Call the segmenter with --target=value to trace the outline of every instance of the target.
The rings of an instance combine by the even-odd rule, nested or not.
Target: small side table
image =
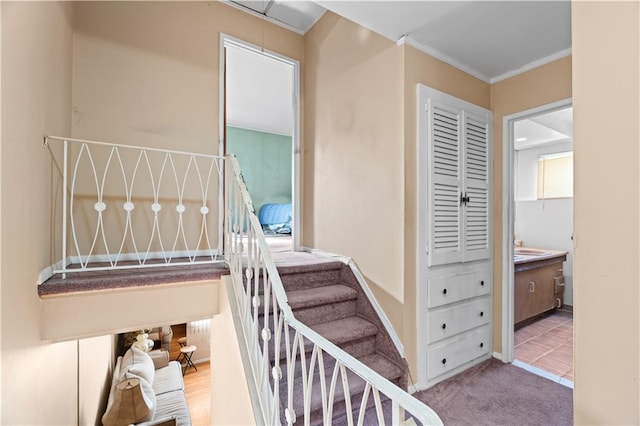
[[[193,367],[197,372],[197,368],[194,364],[191,359],[193,354],[197,349],[198,348],[194,345],[187,345],[189,346],[184,346],[180,348],[181,355],[185,362],[184,365],[183,372],[183,376],[185,375],[186,371],[190,366]]]

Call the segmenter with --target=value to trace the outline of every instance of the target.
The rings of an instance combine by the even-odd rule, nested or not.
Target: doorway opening
[[[220,151],[222,155],[233,154],[237,157],[243,176],[269,244],[272,251],[286,251],[297,250],[300,245],[300,209],[299,66],[299,62],[223,34],[221,38],[220,101]]]
[[[504,191],[505,216],[503,274],[503,359],[568,386],[573,386],[573,139],[572,101],[569,99],[509,116],[504,119],[505,158]]]

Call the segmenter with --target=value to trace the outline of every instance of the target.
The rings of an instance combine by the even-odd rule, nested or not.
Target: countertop
[[[553,259],[563,257],[562,261],[566,260],[567,251],[561,251],[528,247],[514,247],[514,262],[517,266],[519,264],[530,263],[545,260]],[[530,252],[526,253],[518,254],[518,252]]]

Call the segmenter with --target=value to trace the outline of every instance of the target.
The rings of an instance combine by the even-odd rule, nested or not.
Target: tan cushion
[[[147,421],[152,420],[155,415],[157,402],[152,387],[146,380],[138,378],[140,383],[131,391],[126,390],[127,379],[120,382],[112,391],[114,395],[113,400],[102,417],[102,422],[104,426],[118,426]],[[135,400],[139,401],[138,406],[134,402]],[[130,378],[134,378],[133,375],[128,374]],[[141,398],[135,398],[136,395]]]

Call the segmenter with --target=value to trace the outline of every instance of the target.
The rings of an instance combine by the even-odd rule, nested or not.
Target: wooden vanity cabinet
[[[531,261],[515,265],[515,278],[514,283],[515,287],[514,306],[514,320],[515,324],[536,316],[553,309],[558,306],[556,293],[558,288],[558,283],[563,283],[563,261],[566,260],[566,254],[549,259]]]

